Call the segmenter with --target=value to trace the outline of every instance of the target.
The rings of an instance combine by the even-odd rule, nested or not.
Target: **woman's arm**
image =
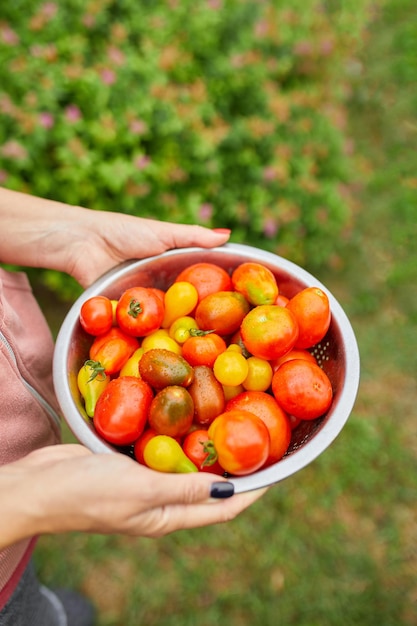
[[[122,454],[94,454],[78,444],[67,444],[48,447],[31,453],[22,459],[0,468],[0,549],[33,535],[76,531],[96,533],[120,533],[132,536],[158,537],[180,529],[188,529],[225,522],[234,518],[262,495],[266,490],[259,490],[233,496],[233,486],[217,476],[206,473],[174,474],[164,474],[148,469]]]
[[[95,211],[0,188],[0,262],[30,267],[48,268],[68,273],[74,277],[84,288],[112,267],[125,260],[153,256],[169,249],[192,246],[209,247],[220,246],[228,240],[230,233],[228,229],[209,229],[195,225],[176,224],[136,217],[115,212]]]

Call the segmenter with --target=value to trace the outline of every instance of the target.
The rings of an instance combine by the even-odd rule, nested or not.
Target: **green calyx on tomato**
[[[129,307],[127,312],[128,314],[136,319],[137,318],[139,314],[143,312],[140,302],[134,299],[132,299],[129,304]]]
[[[100,364],[94,361],[87,360],[80,369],[77,376],[77,385],[84,402],[84,405],[87,415],[92,418],[94,414],[96,404],[100,396],[110,382],[110,377],[104,373],[104,369]]]
[[[90,375],[87,382],[91,382],[97,378],[97,380],[104,380],[106,376],[105,367],[98,361],[93,360],[91,359],[87,359],[84,364],[85,368],[88,369]]]
[[[207,455],[205,459],[202,464],[203,467],[207,467],[211,466],[216,463],[218,459],[218,455],[214,445],[213,441],[209,440],[201,443],[204,453]]]
[[[200,337],[205,336],[214,332],[214,330],[203,330],[196,328],[191,328],[189,331],[189,335],[192,337]]]

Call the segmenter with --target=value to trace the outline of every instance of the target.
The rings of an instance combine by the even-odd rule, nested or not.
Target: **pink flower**
[[[1,26],[0,24],[0,38],[3,42],[4,43],[8,45],[17,45],[19,42],[19,38],[17,34],[6,24],[2,24]]]
[[[41,7],[40,11],[45,17],[52,18],[57,12],[58,8],[56,4],[52,2],[47,2]]]
[[[199,211],[199,216],[200,220],[204,222],[208,222],[211,218],[213,214],[213,206],[208,203],[204,203],[200,206]]]
[[[268,166],[264,169],[263,174],[263,176],[264,180],[268,182],[271,181],[275,180],[277,177],[275,168],[272,166]]]
[[[331,54],[332,53],[334,48],[334,44],[332,40],[330,39],[325,39],[321,41],[320,46],[320,50],[323,56],[327,56]]]
[[[124,53],[118,48],[114,46],[111,46],[108,50],[108,57],[110,61],[116,65],[120,66],[124,63],[125,57]]]
[[[68,121],[72,123],[74,123],[81,119],[81,112],[78,106],[73,104],[66,106],[65,112],[65,116]]]
[[[82,22],[87,28],[91,28],[95,25],[95,21],[96,21],[94,16],[90,14],[87,14],[83,17]]]
[[[255,35],[260,38],[262,38],[266,37],[268,33],[269,27],[267,20],[261,20],[255,24]]]
[[[105,68],[100,71],[100,76],[103,82],[108,85],[112,85],[116,80],[116,75],[114,71],[109,68]]]
[[[18,160],[22,160],[26,159],[28,155],[27,151],[22,144],[15,140],[11,140],[3,144],[0,148],[0,152],[4,157],[13,159]]]
[[[134,164],[137,169],[142,170],[146,168],[150,162],[150,158],[147,156],[142,154],[142,155],[137,156],[134,161]]]
[[[52,114],[47,112],[41,112],[39,115],[39,121],[41,126],[47,129],[53,128],[54,124],[54,118]]]
[[[305,40],[304,41],[300,41],[295,44],[294,49],[295,54],[299,56],[309,56],[312,54],[313,48],[312,44],[309,41]]]
[[[270,239],[271,239],[276,236],[276,235],[278,231],[278,226],[276,222],[273,218],[269,217],[267,217],[264,222],[263,227],[263,232],[265,236],[266,237]]]
[[[222,0],[207,0],[207,4],[210,9],[217,10],[222,8]]]
[[[129,125],[129,129],[132,134],[139,135],[146,131],[147,126],[146,125],[142,120],[138,119],[134,119],[130,121]]]

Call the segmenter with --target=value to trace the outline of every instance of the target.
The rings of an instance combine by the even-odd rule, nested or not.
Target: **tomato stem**
[[[206,331],[195,328],[191,328],[189,331],[190,336],[195,337],[199,336],[198,337],[207,335],[214,332],[214,330],[206,330]]]
[[[105,376],[105,368],[99,361],[95,361],[90,359],[90,360],[85,361],[84,366],[90,369],[91,373],[90,377],[87,381],[87,383],[91,382],[97,378],[100,380],[104,380]]]
[[[213,441],[209,440],[210,441],[203,441],[199,442],[203,445],[203,449],[207,456],[206,458],[202,464],[203,467],[212,465],[217,461],[218,457]]]
[[[140,302],[135,299],[132,299],[129,304],[128,313],[128,315],[133,316],[131,317],[137,318],[139,314],[143,312]]]

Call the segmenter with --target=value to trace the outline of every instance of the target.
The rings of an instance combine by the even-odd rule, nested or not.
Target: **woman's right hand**
[[[0,549],[23,538],[39,534],[77,531],[106,534],[122,534],[134,536],[155,537],[166,535],[180,529],[188,529],[225,522],[234,518],[264,494],[264,489],[232,496],[231,484],[219,477],[208,473],[165,474],[151,470],[122,454],[94,454],[79,444],[61,444],[40,449],[15,462],[0,468],[0,500],[3,504],[0,522]]]

